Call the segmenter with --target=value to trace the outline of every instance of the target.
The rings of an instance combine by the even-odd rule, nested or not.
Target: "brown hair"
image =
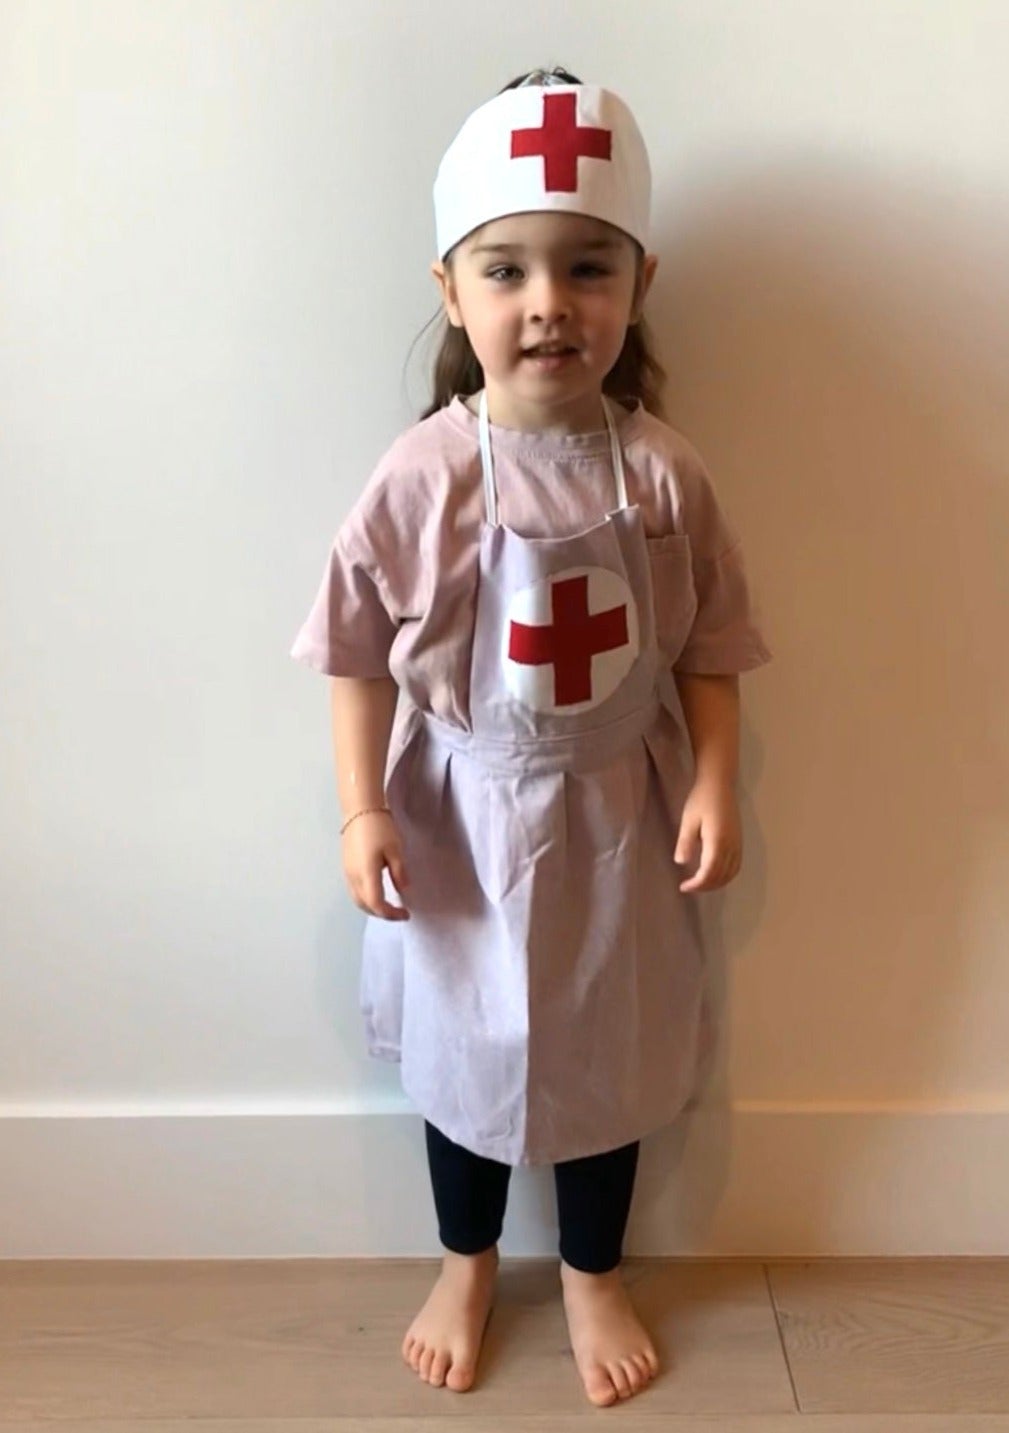
[[[653,340],[643,315],[627,329],[623,346],[616,362],[603,381],[603,391],[615,399],[640,399],[645,408],[660,418],[664,418],[661,396],[666,374],[656,354]],[[425,328],[442,318],[443,330],[432,370],[432,401],[420,416],[425,419],[450,403],[457,394],[465,397],[478,392],[484,385],[483,371],[464,329],[452,326],[441,307]],[[526,83],[542,85],[545,73],[537,69],[510,81],[499,93]],[[636,262],[635,301],[638,295],[643,269],[644,249],[634,240]],[[583,83],[558,66],[550,72],[559,82],[570,84]],[[453,249],[444,259],[445,267],[451,272]]]

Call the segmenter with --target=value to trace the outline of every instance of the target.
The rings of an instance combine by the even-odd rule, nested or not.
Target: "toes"
[[[584,1376],[585,1387],[590,1400],[595,1404],[602,1406],[610,1404],[617,1401],[619,1395],[605,1368],[598,1365],[593,1365]]]
[[[449,1353],[443,1351],[437,1353],[431,1365],[429,1382],[435,1386],[442,1386],[451,1361]]]
[[[649,1349],[637,1355],[638,1360],[642,1366],[647,1378],[654,1378],[658,1371],[658,1360],[657,1356],[653,1350]]]
[[[649,1381],[652,1377],[652,1370],[644,1353],[634,1354],[632,1360],[643,1382]]]
[[[619,1397],[624,1398],[629,1396],[632,1391],[632,1384],[622,1364],[616,1360],[606,1365],[606,1370]]]
[[[422,1380],[435,1387],[446,1386],[456,1391],[465,1391],[472,1386],[475,1375],[475,1367],[469,1362],[453,1362],[451,1351],[439,1351],[434,1347],[426,1346],[421,1339],[408,1336],[403,1343],[403,1355],[406,1361]]]
[[[642,1387],[645,1381],[645,1375],[632,1355],[621,1359],[621,1365],[629,1384],[630,1392],[635,1393]]]
[[[464,1363],[454,1363],[448,1371],[446,1378],[446,1383],[449,1388],[455,1391],[467,1391],[473,1383],[475,1370],[471,1365]]]

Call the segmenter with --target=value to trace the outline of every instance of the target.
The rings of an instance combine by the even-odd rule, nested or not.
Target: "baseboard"
[[[212,1105],[0,1105],[3,1179],[0,1189],[0,1259],[91,1259],[433,1257],[439,1252],[419,1116],[406,1106]],[[1005,1255],[1009,1249],[1009,1106],[999,1105],[791,1105],[739,1102],[688,1110],[676,1125],[644,1139],[625,1251],[629,1255],[719,1257]],[[504,1257],[553,1255],[557,1249],[552,1175],[549,1167],[514,1170],[501,1252]]]

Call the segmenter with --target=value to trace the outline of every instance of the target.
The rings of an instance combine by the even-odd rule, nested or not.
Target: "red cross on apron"
[[[544,95],[544,121],[542,127],[513,130],[511,137],[511,158],[544,156],[544,186],[546,191],[576,192],[578,185],[578,158],[585,157],[611,160],[612,131],[590,126],[578,127],[575,96],[573,92],[557,95]]]
[[[603,399],[618,506],[604,521],[573,537],[525,544],[517,534],[509,534],[495,577],[494,588],[501,591],[495,648],[500,668],[492,679],[496,687],[503,675],[505,688],[525,711],[574,718],[591,711],[614,694],[634,667],[642,647],[637,597],[627,580],[626,565],[619,543],[614,545],[615,530],[632,511],[638,521],[638,510],[629,508],[622,452],[608,401]],[[488,528],[499,528],[486,392],[480,394],[480,438]],[[488,574],[481,581],[488,595],[480,611],[493,611]],[[515,714],[521,726],[529,717]]]
[[[551,589],[553,622],[548,625],[531,626],[512,620],[510,624],[508,654],[511,660],[530,665],[553,663],[555,684],[554,699],[558,707],[592,700],[592,655],[625,646],[629,641],[626,604],[590,615],[588,607],[588,575],[555,581]]]

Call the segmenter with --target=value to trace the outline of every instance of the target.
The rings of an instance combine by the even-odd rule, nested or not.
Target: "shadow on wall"
[[[824,1101],[949,1100],[1003,1088],[1007,975],[997,939],[1009,916],[998,843],[1009,822],[1006,637],[1009,595],[1009,279],[1004,262],[1009,214],[966,188],[943,191],[930,177],[827,171],[807,169],[736,177],[697,196],[690,216],[652,245],[662,255],[649,313],[669,372],[668,419],[696,443],[743,535],[760,614],[776,661],[743,689],[742,780],[745,867],[732,887],[701,897],[720,1044],[700,1096],[706,1112],[704,1149],[690,1147],[690,1119],[646,1141],[627,1244],[635,1251],[635,1229],[670,1227],[660,1207],[677,1209],[684,1239],[701,1241],[724,1187],[732,1151],[731,1099]],[[818,1182],[825,1212],[843,1181],[843,1169],[822,1168]],[[725,1110],[724,1139],[710,1135],[712,1114]],[[759,738],[753,730],[755,690],[760,693]]]

